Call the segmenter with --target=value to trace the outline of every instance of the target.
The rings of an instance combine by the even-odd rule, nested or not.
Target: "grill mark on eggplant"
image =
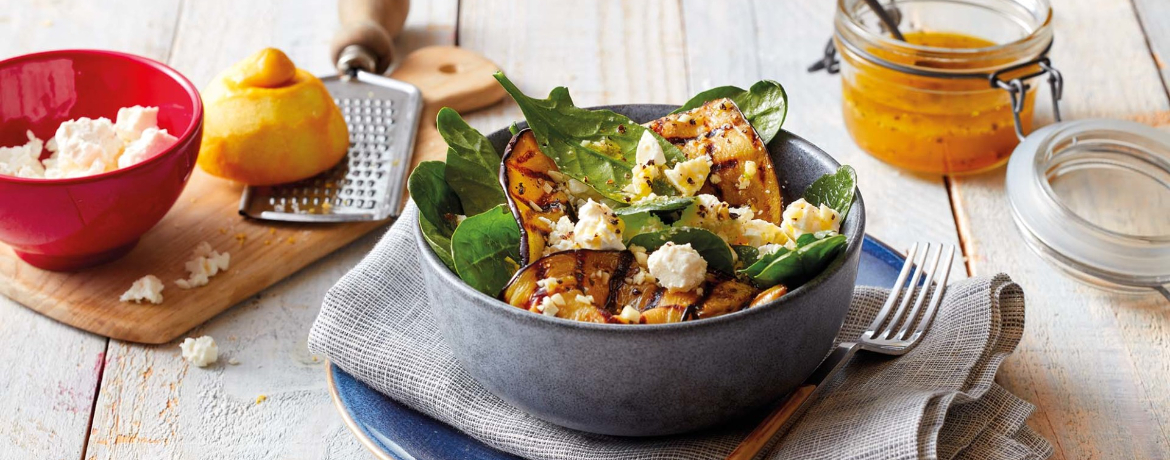
[[[721,161],[714,161],[710,169],[710,173],[713,174],[718,173],[726,169],[732,168],[736,167],[739,163],[739,158],[729,158]]]
[[[585,287],[584,280],[586,275],[585,272],[586,251],[576,251],[573,253],[574,261],[574,275],[577,287],[578,285],[583,292],[585,292]]]
[[[543,171],[539,171],[528,168],[520,164],[512,164],[510,167],[515,171],[527,177],[532,178],[549,181],[555,184],[557,182],[549,175]]]
[[[666,290],[657,286],[650,300],[640,311],[644,312],[657,307],[661,300]]]
[[[698,139],[698,137],[668,137],[667,141],[677,146],[681,146],[691,141]]]
[[[609,280],[608,293],[606,301],[604,305],[603,310],[611,312],[617,312],[616,300],[619,292],[629,274],[633,259],[633,255],[628,251],[623,251],[619,257],[618,263]]]

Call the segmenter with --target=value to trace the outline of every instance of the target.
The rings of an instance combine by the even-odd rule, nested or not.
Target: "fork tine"
[[[872,338],[885,320],[892,309],[897,299],[900,295],[907,277],[913,265],[913,261],[919,244],[915,243],[908,251],[903,265],[887,300],[877,315],[874,321],[862,336],[862,338]]]
[[[935,252],[929,269],[925,269],[925,262],[919,269],[925,271],[925,278],[922,283],[922,289],[916,299],[901,328],[898,333],[893,336],[894,340],[902,340],[907,334],[925,303],[927,296],[926,294],[939,267],[940,259],[944,250],[944,245],[939,245],[938,250]],[[924,258],[928,258],[930,254],[929,251],[924,254]]]
[[[915,262],[917,268],[911,277],[909,285],[909,290],[906,294],[902,296],[902,300],[891,318],[889,323],[879,336],[878,334],[878,339],[884,340],[889,339],[890,335],[904,318],[903,315],[915,295],[915,288],[920,282],[927,255],[930,251],[932,243],[926,243],[925,247]]]
[[[937,282],[937,286],[932,296],[927,309],[922,320],[911,337],[911,342],[915,344],[917,340],[930,325],[936,313],[945,292],[956,249],[950,245],[948,254],[942,266],[942,273]]]

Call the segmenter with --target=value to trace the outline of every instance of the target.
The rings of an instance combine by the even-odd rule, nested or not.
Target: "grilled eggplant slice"
[[[608,322],[616,312],[612,305],[620,298],[634,298],[641,293],[637,286],[625,287],[626,281],[622,276],[632,267],[637,268],[633,254],[627,251],[573,250],[551,254],[536,261],[519,271],[502,293],[503,300],[514,306],[542,314],[541,306],[546,298],[559,294],[564,301],[558,303],[556,316],[579,321],[596,322]],[[593,297],[590,306],[576,300],[578,295]],[[652,281],[646,281],[642,290],[656,287]],[[624,288],[623,295],[610,295]]]
[[[783,296],[788,292],[788,288],[782,284],[778,284],[759,293],[750,303],[749,307],[754,307],[777,300]]]
[[[714,317],[743,309],[760,290],[734,278],[710,271],[703,285],[693,291],[670,291],[660,287],[636,262],[632,253],[627,251],[572,250],[552,254],[535,261],[517,273],[501,295],[503,300],[514,306],[539,313],[546,298],[560,293],[563,302],[558,303],[556,316],[580,321],[601,322],[618,322],[615,318],[626,305],[643,312],[642,322],[653,324]],[[593,302],[589,306],[575,301],[577,295],[590,296]]]
[[[677,146],[691,159],[710,154],[713,163],[710,176],[699,193],[711,194],[734,206],[750,205],[758,218],[779,225],[783,208],[783,201],[775,172],[766,147],[758,134],[731,100],[724,98],[711,101],[690,111],[669,115],[649,123],[648,127]]]
[[[508,204],[521,230],[520,265],[524,266],[540,258],[543,254],[553,224],[567,213],[570,197],[554,177],[559,171],[554,161],[540,151],[535,137],[531,130],[526,129],[513,136],[506,148],[500,165],[500,182],[506,192]]]

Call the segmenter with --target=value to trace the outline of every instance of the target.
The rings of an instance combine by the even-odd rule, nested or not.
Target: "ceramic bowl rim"
[[[736,322],[760,315],[814,294],[824,281],[839,272],[854,253],[861,250],[865,234],[865,206],[859,187],[849,213],[859,209],[856,235],[847,235],[847,247],[832,264],[815,277],[778,299],[756,307],[748,308],[713,318],[675,323],[632,325],[584,322],[536,314],[513,306],[497,298],[489,296],[471,287],[454,273],[440,260],[423,238],[419,222],[410,223],[423,260],[436,272],[442,281],[452,285],[463,293],[462,297],[470,296],[481,304],[487,303],[492,309],[521,321],[553,327],[561,327],[571,329],[603,331],[626,331],[630,333],[660,333],[664,331],[684,331]],[[821,148],[797,135],[782,129],[782,133],[815,149],[812,153],[822,155],[832,164],[840,168],[840,163]],[[665,109],[677,108],[677,105],[661,104],[625,104],[587,107],[591,109],[610,109],[629,106],[658,107]],[[486,135],[490,137],[508,129],[504,128]]]
[[[192,115],[189,123],[173,145],[158,154],[138,163],[129,166],[98,174],[71,178],[49,179],[37,178],[28,178],[0,175],[0,183],[8,183],[32,186],[50,186],[79,184],[114,179],[160,161],[165,157],[173,156],[189,147],[193,137],[201,130],[204,114],[203,105],[199,91],[188,79],[176,70],[156,60],[128,53],[94,49],[61,49],[31,53],[0,60],[0,68],[22,61],[58,56],[88,55],[140,63],[159,72],[175,81],[186,92],[192,103]]]

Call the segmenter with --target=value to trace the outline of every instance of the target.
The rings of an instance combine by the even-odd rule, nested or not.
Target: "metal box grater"
[[[327,77],[322,80],[341,110],[349,129],[350,145],[346,155],[334,168],[319,175],[296,183],[273,186],[246,187],[241,199],[239,211],[244,216],[259,219],[298,222],[344,222],[381,220],[398,215],[413,152],[419,119],[423,104],[421,92],[411,84],[360,71],[344,77]]]

